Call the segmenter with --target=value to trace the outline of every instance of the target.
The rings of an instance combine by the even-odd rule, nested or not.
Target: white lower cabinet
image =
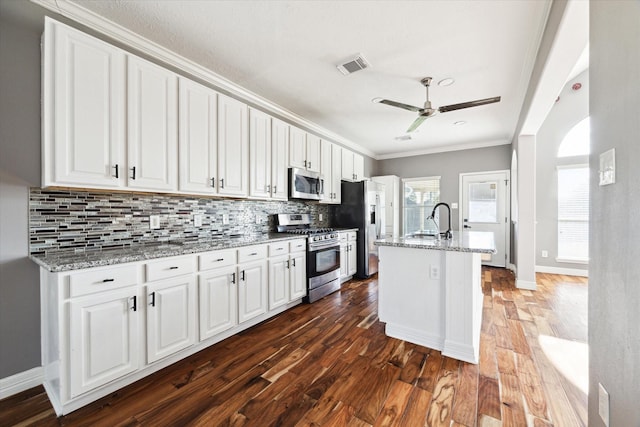
[[[343,232],[339,233],[340,245],[340,275],[341,281],[346,281],[357,273],[357,231],[350,231],[348,232]]]
[[[273,243],[234,248],[189,255],[60,273],[41,270],[42,340],[43,382],[57,415],[66,414],[156,371],[264,320],[297,304],[306,293],[306,242],[303,238]]]
[[[267,312],[267,294],[268,290],[267,273],[267,263],[266,259],[246,263],[238,266],[239,275],[238,298],[238,316],[239,324]]]
[[[221,268],[199,274],[199,278],[200,340],[205,340],[232,328],[237,325],[237,274],[235,265]]]
[[[138,369],[138,359],[139,347],[138,332],[140,303],[136,286],[134,286],[73,299],[69,303],[69,368],[70,399],[126,375]]]
[[[196,311],[196,281],[194,275],[187,275],[158,282],[147,284],[147,332],[147,363],[151,363],[184,349],[195,343]]]

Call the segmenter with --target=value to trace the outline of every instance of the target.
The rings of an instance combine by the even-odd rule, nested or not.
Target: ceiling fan
[[[502,99],[500,96],[461,103],[444,106],[442,106],[436,109],[432,108],[429,98],[429,89],[432,78],[430,77],[426,77],[421,80],[422,85],[426,86],[426,100],[423,108],[418,107],[390,100],[379,98],[374,98],[372,102],[380,103],[411,111],[418,112],[418,116],[408,129],[407,133],[413,132],[429,117],[433,116],[438,112],[443,113],[456,110],[484,105],[498,102]]]

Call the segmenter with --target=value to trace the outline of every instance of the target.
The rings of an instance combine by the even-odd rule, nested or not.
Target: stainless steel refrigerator
[[[357,278],[367,278],[378,272],[378,247],[374,245],[374,241],[383,237],[384,233],[384,185],[371,181],[364,181],[360,182],[341,182],[341,205],[337,205],[332,211],[332,226],[339,228],[358,228],[357,245]]]

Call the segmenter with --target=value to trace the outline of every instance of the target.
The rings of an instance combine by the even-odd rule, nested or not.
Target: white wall
[[[558,149],[563,139],[571,128],[589,115],[589,70],[583,72],[567,83],[559,95],[560,99],[555,103],[541,127],[536,136],[536,246],[535,262],[537,266],[568,269],[586,270],[588,265],[556,262],[558,233],[557,228],[558,191],[557,186],[557,166],[571,164],[588,164],[588,156],[557,158]],[[572,85],[578,82],[582,84],[581,90],[576,91],[572,90]],[[547,250],[549,257],[543,258],[541,252]]]
[[[590,59],[591,175],[589,297],[589,414],[588,423],[590,427],[604,427],[598,413],[598,383],[602,383],[610,394],[611,416],[609,426],[640,426],[640,180],[640,81],[640,1],[590,1]],[[599,188],[597,177],[599,155],[613,147],[616,151],[616,184]]]

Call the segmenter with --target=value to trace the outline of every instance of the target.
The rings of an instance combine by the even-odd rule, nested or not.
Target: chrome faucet
[[[451,225],[451,210],[448,204],[443,202],[440,202],[434,206],[433,210],[429,218],[431,218],[434,222],[435,224],[435,215],[437,210],[440,206],[444,206],[447,208],[448,212],[448,227],[446,231],[441,233],[439,231],[439,223],[438,226],[438,232],[445,240],[450,239],[452,238]]]

